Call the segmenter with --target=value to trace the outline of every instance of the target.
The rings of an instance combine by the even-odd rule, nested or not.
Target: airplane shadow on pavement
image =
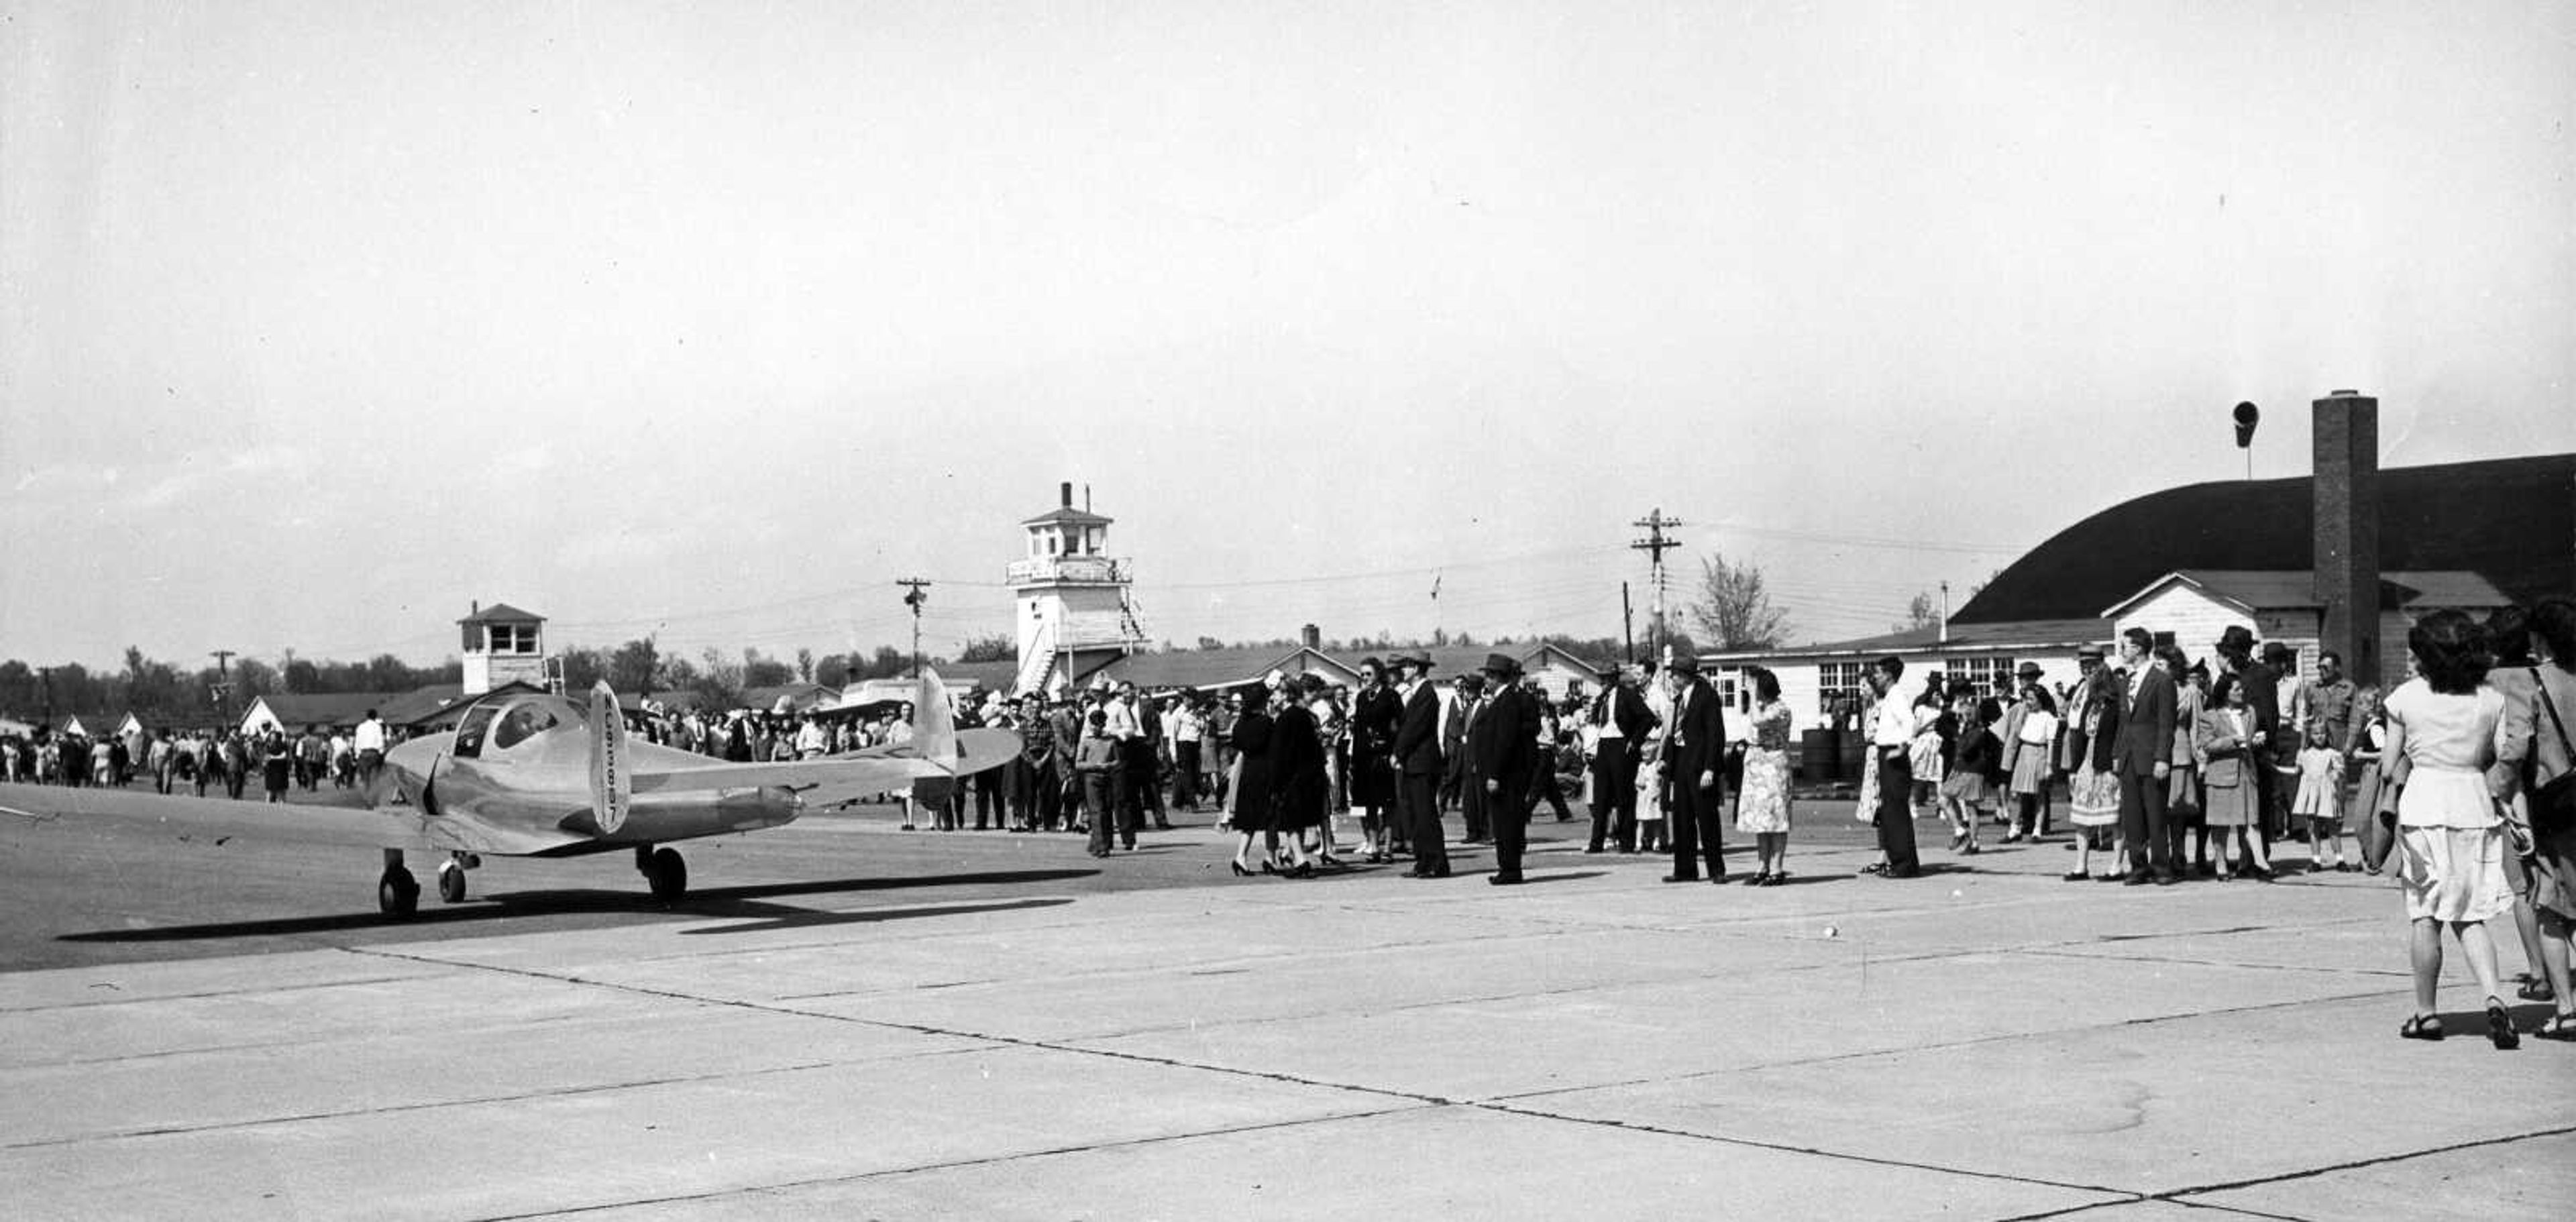
[[[145,943],[266,937],[346,931],[421,928],[577,913],[628,913],[673,919],[746,918],[754,923],[696,932],[737,932],[811,924],[850,923],[977,911],[995,911],[1070,903],[1069,898],[975,902],[939,908],[894,909],[847,913],[823,912],[763,901],[773,898],[947,886],[1060,883],[1095,876],[1097,869],[1054,869],[980,872],[899,878],[854,879],[712,888],[692,891],[677,904],[664,904],[639,891],[594,889],[499,892],[454,906],[425,907],[409,917],[372,912],[96,931],[59,935],[58,941],[78,943]]]

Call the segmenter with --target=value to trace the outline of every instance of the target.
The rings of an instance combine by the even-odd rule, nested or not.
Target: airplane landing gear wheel
[[[467,898],[467,887],[465,871],[459,863],[451,860],[440,865],[437,880],[438,892],[442,901],[449,904],[461,903]]]
[[[379,880],[379,899],[380,911],[386,914],[407,916],[416,912],[421,889],[413,875],[404,867],[394,866],[388,868]]]
[[[676,850],[666,847],[650,851],[649,856],[639,850],[639,868],[646,876],[651,895],[657,900],[667,903],[677,902],[685,895],[687,884],[687,873],[684,860]]]

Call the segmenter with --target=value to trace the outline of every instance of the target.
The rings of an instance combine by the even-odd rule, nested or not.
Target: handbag
[[[2361,829],[2361,856],[2365,871],[2379,875],[2397,843],[2397,813],[2404,786],[2402,761],[2383,758],[2377,802]]]
[[[2535,838],[2545,838],[2563,834],[2576,825],[2576,769],[2532,790],[2529,815]],[[2564,754],[2576,761],[2576,747],[2571,747],[2567,730],[2535,666],[2532,670],[2536,690],[2544,707],[2548,712]]]

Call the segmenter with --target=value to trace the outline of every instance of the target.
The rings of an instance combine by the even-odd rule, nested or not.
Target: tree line
[[[128,646],[122,670],[94,670],[78,662],[39,666],[16,658],[0,662],[0,712],[23,719],[76,714],[133,712],[148,724],[199,725],[239,715],[258,697],[281,694],[400,693],[462,682],[462,662],[452,657],[432,666],[414,666],[389,653],[360,662],[311,659],[286,650],[274,661],[245,655],[193,668],[149,657],[138,646]],[[575,646],[558,652],[568,691],[584,690],[603,677],[619,692],[652,695],[685,693],[712,707],[737,707],[745,690],[803,681],[838,687],[872,678],[902,676],[912,669],[911,654],[883,644],[870,652],[823,654],[800,648],[791,658],[773,657],[749,647],[733,654],[706,648],[695,658],[664,652],[650,634],[610,647]],[[1017,649],[1007,637],[996,635],[968,639],[953,660],[978,662],[1014,658]],[[925,657],[932,666],[951,664],[948,656]]]

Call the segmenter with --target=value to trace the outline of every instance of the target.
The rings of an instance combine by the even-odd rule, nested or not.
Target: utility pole
[[[1660,665],[1666,627],[1666,572],[1663,558],[1664,552],[1681,546],[1665,532],[1683,524],[1679,519],[1665,517],[1657,506],[1646,518],[1635,521],[1633,525],[1648,531],[1648,537],[1631,542],[1632,550],[1647,551],[1650,556],[1653,584],[1653,603],[1650,615],[1650,652]]]
[[[40,667],[39,671],[42,688],[43,720],[45,733],[50,736],[53,732],[54,710],[51,686],[52,667]]]
[[[1623,580],[1622,585],[1623,637],[1625,643],[1624,660],[1632,664],[1636,662],[1633,627],[1633,611],[1629,583]]]
[[[903,600],[910,609],[913,617],[913,678],[918,680],[922,672],[922,662],[920,641],[922,608],[927,600],[927,590],[933,583],[925,579],[906,578],[897,580],[895,584],[906,587],[908,591]]]
[[[217,660],[219,676],[213,692],[218,711],[220,724],[227,726],[231,722],[228,697],[230,685],[228,677],[228,663],[230,658],[237,655],[237,651],[217,650],[209,654]]]

